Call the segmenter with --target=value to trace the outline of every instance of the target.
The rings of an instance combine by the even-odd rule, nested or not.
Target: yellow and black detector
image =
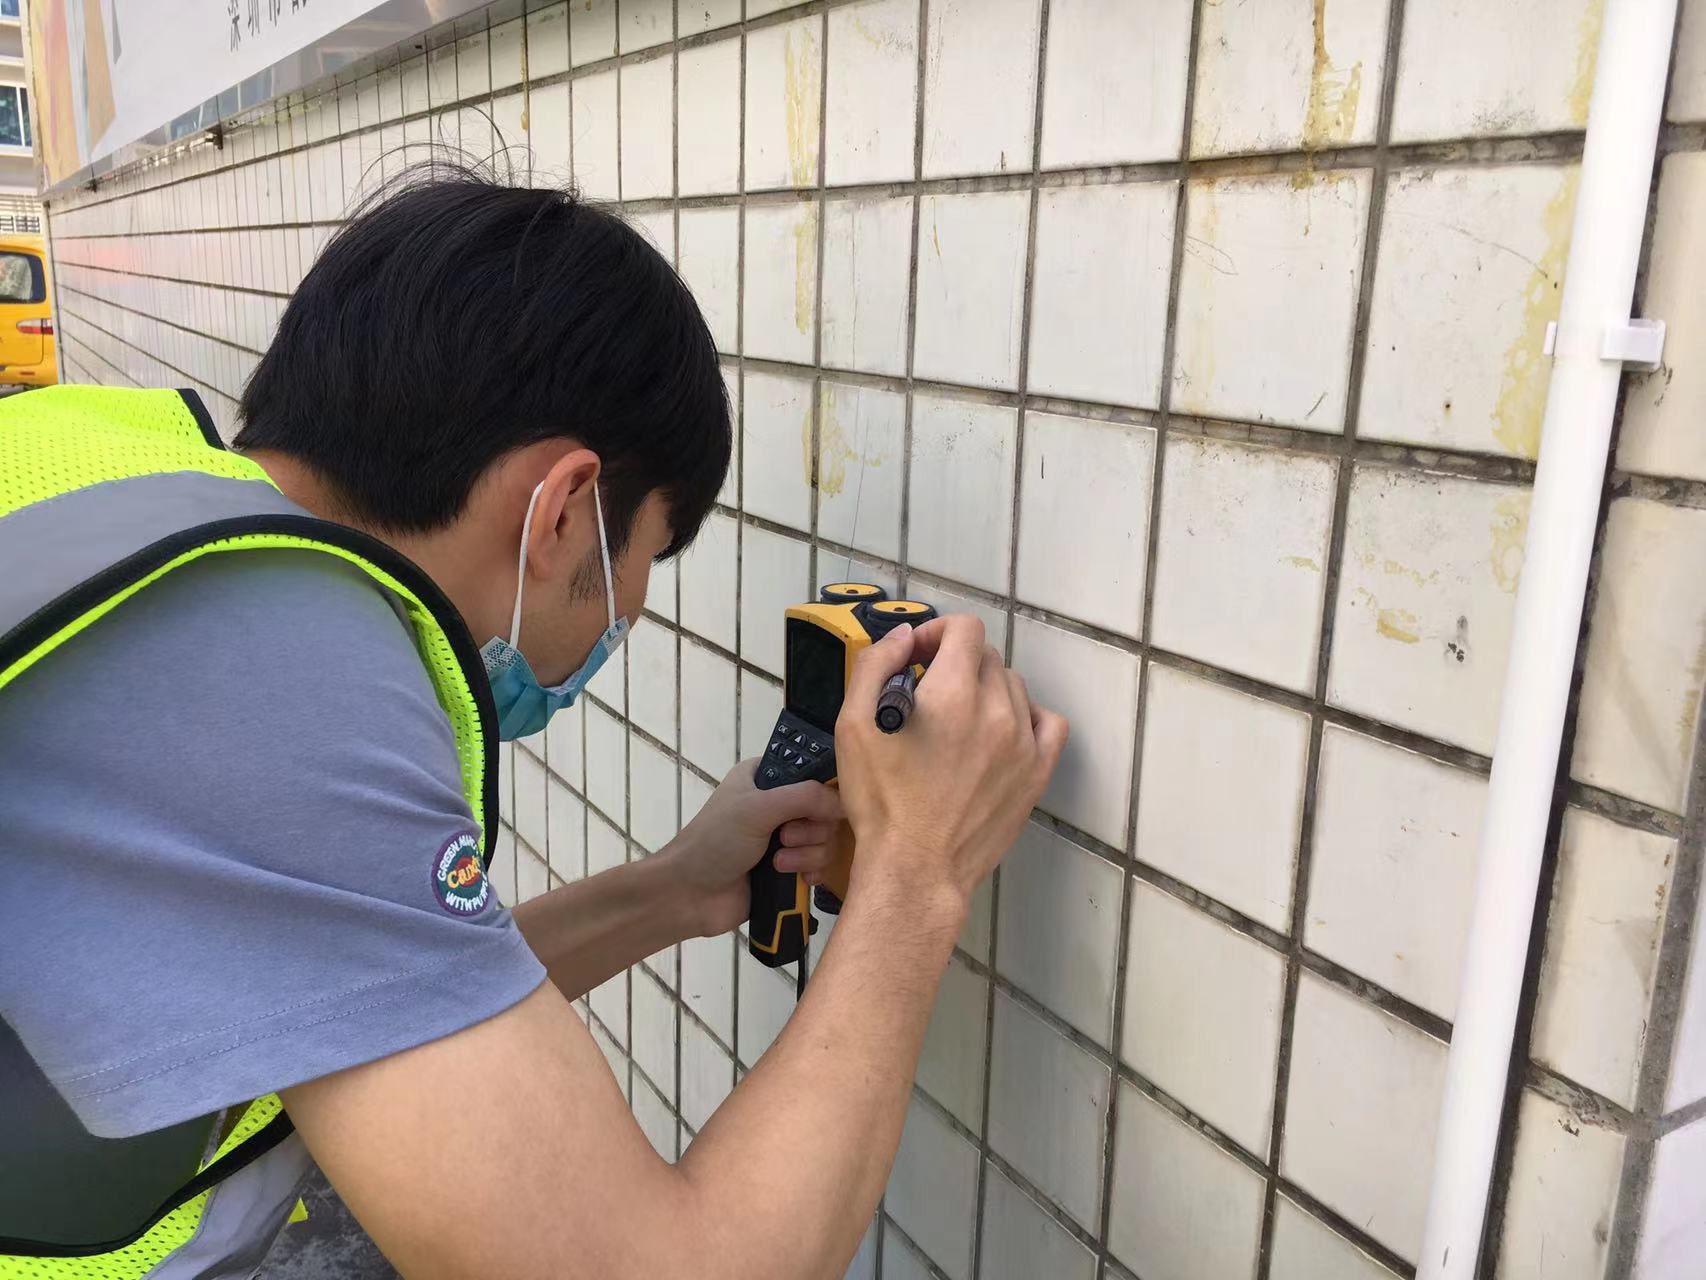
[[[834,730],[855,660],[861,651],[901,623],[921,624],[937,616],[932,606],[912,600],[890,600],[880,587],[863,583],[834,583],[821,588],[819,601],[790,607],[785,612],[784,706],[757,770],[756,787],[769,789],[811,779],[835,784]],[[816,925],[804,877],[776,870],[773,862],[781,844],[779,833],[773,833],[762,860],[750,872],[749,948],[754,957],[771,968],[802,960]],[[852,830],[843,821],[833,838],[833,858],[815,899],[820,910],[835,915],[847,890],[854,853]]]

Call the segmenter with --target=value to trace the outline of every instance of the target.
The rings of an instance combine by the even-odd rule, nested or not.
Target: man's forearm
[[[852,895],[802,1003],[775,1043],[712,1117],[678,1165],[693,1226],[715,1245],[705,1255],[718,1263],[704,1274],[803,1277],[839,1275],[851,1258],[880,1198],[901,1132],[912,1081],[935,996],[965,911],[958,902],[921,903],[875,885]]]
[[[665,853],[620,866],[551,891],[515,907],[514,918],[529,945],[545,967],[553,984],[569,999],[576,999],[644,958],[697,933],[690,903],[677,891],[677,877]]]

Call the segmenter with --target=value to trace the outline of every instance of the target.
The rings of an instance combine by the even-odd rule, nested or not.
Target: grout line
[[[1273,1262],[1274,1237],[1296,1031],[1297,1002],[1307,957],[1305,938],[1324,737],[1336,609],[1346,541],[1350,495],[1356,469],[1351,455],[1337,460],[1326,569],[1322,582],[1313,701],[1317,704],[1310,717],[1302,803],[1294,839],[1293,879],[1278,1041],[1276,1048],[1256,1280],[1268,1280]],[[1390,0],[1387,6],[1382,78],[1349,360],[1342,434],[1347,455],[1354,447],[1358,431],[1369,327],[1390,164],[1392,123],[1400,60],[1405,0]],[[1317,7],[1313,19],[1319,41],[1325,14]],[[1433,1034],[1449,1038],[1449,1029],[1436,1026]]]
[[[1145,533],[1145,567],[1138,633],[1147,640],[1151,635],[1159,547],[1165,449],[1172,412],[1172,390],[1177,353],[1176,333],[1180,298],[1187,212],[1187,185],[1181,177],[1176,188],[1157,410],[1154,418],[1149,503]],[[1110,1257],[1105,1245],[1111,1233],[1117,1136],[1122,1100],[1121,1075],[1129,962],[1129,932],[1137,876],[1122,873],[1109,1044],[1116,1072],[1110,1085],[1103,1141],[1099,1215],[1096,1227],[1104,1247],[1097,1264],[1096,1280],[1106,1280]],[[1151,662],[1139,659],[1132,756],[1129,773],[1124,859],[1136,866],[1138,812]],[[1179,151],[1181,162],[1188,161],[1201,36],[1202,2],[1193,3],[1187,46]]]

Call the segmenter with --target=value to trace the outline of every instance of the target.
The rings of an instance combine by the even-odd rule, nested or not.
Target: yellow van
[[[27,236],[0,236],[0,385],[42,386],[57,383],[55,340],[43,240]]]

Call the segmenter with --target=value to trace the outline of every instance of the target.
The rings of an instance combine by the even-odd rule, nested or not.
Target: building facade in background
[[[29,68],[23,0],[0,0],[0,234],[40,234],[42,230],[41,210],[37,195],[37,176],[33,151],[34,139],[29,90]]]
[[[893,1181],[854,1271],[864,1277],[1380,1280],[1413,1276],[1549,371],[1543,336],[1558,308],[1602,8],[1618,0],[814,0],[508,0],[420,32],[221,119],[48,200],[65,380],[197,387],[224,431],[290,293],[362,191],[446,147],[622,207],[693,287],[721,351],[741,443],[717,512],[686,557],[655,572],[647,619],[581,705],[506,753],[497,882],[511,902],[661,848],[739,757],[760,752],[781,701],[781,608],[848,577],[979,614],[1036,694],[1072,718],[1073,744],[1035,820],[980,903],[946,976]],[[1706,639],[1706,0],[1684,0],[1635,313],[1668,320],[1667,367],[1625,382],[1519,1040],[1523,1065],[1504,1121],[1485,1268],[1494,1277],[1687,1279],[1706,1256],[1706,942],[1700,941],[1706,812],[1700,713]],[[784,1025],[793,988],[726,937],[675,947],[599,988],[581,1008],[649,1137],[673,1159]]]

